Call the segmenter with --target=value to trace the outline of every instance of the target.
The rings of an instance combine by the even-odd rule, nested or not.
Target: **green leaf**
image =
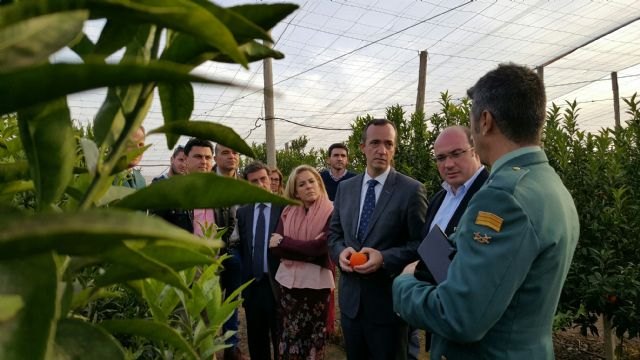
[[[18,311],[24,307],[24,303],[20,295],[0,295],[0,323],[4,322],[13,318],[17,315]]]
[[[0,114],[10,113],[27,106],[58,98],[62,96],[82,91],[101,87],[123,85],[157,81],[162,82],[181,82],[190,81],[224,85],[232,85],[227,82],[208,79],[188,74],[189,69],[179,65],[154,62],[147,64],[48,64],[26,68],[17,69],[7,72],[0,72]]]
[[[234,12],[267,31],[274,27],[276,25],[299,7],[297,4],[282,3],[278,4],[254,4],[234,6],[227,9]]]
[[[218,19],[229,29],[239,44],[241,44],[248,40],[255,39],[262,39],[268,41],[272,41],[271,36],[263,29],[237,13],[226,8],[223,8],[213,3],[206,0],[194,0],[194,2],[203,7],[213,14]]]
[[[92,55],[98,55],[101,60],[107,57],[128,44],[137,32],[140,25],[131,23],[120,19],[108,19],[100,35],[100,37],[96,43]]]
[[[91,3],[92,16],[101,16],[126,20],[130,22],[151,23],[191,35],[204,41],[234,59],[236,63],[247,66],[246,58],[237,49],[238,45],[229,29],[209,11],[194,2],[187,0],[142,0],[134,2],[123,0],[112,0],[108,2],[95,2]]]
[[[106,210],[100,209],[77,213],[55,214],[40,214],[32,216],[6,216],[0,217],[0,259],[12,259],[32,254],[54,250],[61,254],[76,255],[84,255],[97,254],[120,244],[125,240],[143,241],[148,240],[164,240],[192,245],[198,248],[204,246],[219,247],[221,242],[199,238],[161,219],[146,216],[145,213],[112,209]]]
[[[154,278],[164,282],[180,289],[187,293],[191,292],[180,276],[169,266],[137,250],[131,248],[124,245],[111,248],[98,256],[109,261],[114,264],[108,268],[105,273],[97,278],[95,282],[97,287],[103,287],[108,285],[147,278]]]
[[[240,50],[244,53],[250,63],[251,62],[258,61],[267,58],[280,59],[284,59],[284,54],[271,48],[259,43],[255,41],[251,41],[247,43],[240,46]],[[231,59],[225,55],[221,54],[213,57],[211,60],[217,62],[229,63],[233,63],[232,59]]]
[[[158,89],[162,110],[165,125],[182,122],[188,122],[192,113],[194,105],[194,96],[192,84],[186,83],[159,84]],[[168,148],[172,149],[179,139],[180,135],[168,132],[167,131],[166,136]]]
[[[95,175],[97,164],[98,162],[99,152],[98,148],[96,144],[93,140],[85,138],[81,138],[79,142],[82,148],[83,153],[86,166],[87,170],[91,175]]]
[[[58,323],[55,339],[55,359],[86,359],[88,358],[98,360],[125,359],[125,352],[117,341],[106,331],[102,328],[78,319],[62,319]]]
[[[233,149],[243,154],[251,157],[255,157],[254,152],[232,128],[220,124],[204,121],[190,121],[186,122],[173,122],[152,130],[148,134],[163,133],[167,133],[190,136],[213,141]],[[169,150],[173,147],[169,146]]]
[[[25,306],[13,317],[6,321],[0,322],[0,359],[45,359],[51,351],[51,341],[55,328],[56,320],[57,284],[58,280],[55,262],[51,253],[25,258],[0,261],[0,293],[20,296]],[[11,252],[11,249],[4,249],[2,253]]]
[[[7,195],[34,190],[34,185],[32,181],[28,181],[18,180],[20,181],[15,181],[2,184],[0,187],[0,195]]]
[[[70,306],[70,310],[79,309],[86,306],[90,302],[100,299],[120,298],[123,295],[119,292],[113,291],[103,288],[97,289],[93,287],[90,287],[73,294],[72,300]]]
[[[21,141],[26,145],[24,149],[29,162],[31,177],[35,185],[39,209],[48,208],[59,200],[73,176],[73,167],[75,160],[75,143],[69,110],[65,97],[48,103],[31,107],[18,112],[18,120],[21,131]]]
[[[69,44],[69,48],[85,61],[87,61],[89,55],[92,53],[95,46],[94,44],[88,37],[85,33],[82,33],[82,36],[77,38],[71,43]]]
[[[29,165],[27,161],[18,161],[11,163],[0,163],[0,183],[18,180],[24,180],[29,179]]]
[[[137,190],[132,188],[123,186],[117,186],[113,185],[115,186],[110,186],[103,196],[100,197],[96,202],[96,206],[102,207],[103,206],[108,205],[117,200],[119,200],[135,192]]]
[[[197,359],[198,357],[195,351],[179,333],[167,325],[151,321],[138,319],[130,320],[111,320],[103,321],[100,325],[112,333],[128,334],[141,336],[150,340],[160,343],[165,342],[174,347],[182,351],[188,358]]]
[[[133,209],[149,209],[153,210],[168,209],[189,209],[226,207],[239,204],[245,204],[259,202],[268,202],[276,204],[296,204],[296,202],[275,195],[270,192],[244,181],[221,176],[213,173],[195,173],[187,175],[171,177],[165,180],[156,182],[142,189],[114,204],[119,207]]]
[[[0,68],[6,71],[12,68],[22,67],[40,63],[47,61],[50,55],[67,45],[82,32],[84,21],[88,19],[89,13],[85,9],[76,11],[63,12],[36,17],[10,25],[0,29]]]

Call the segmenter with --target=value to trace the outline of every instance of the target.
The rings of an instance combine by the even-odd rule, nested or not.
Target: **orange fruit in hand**
[[[368,258],[366,254],[358,252],[354,252],[356,253],[352,253],[349,260],[350,260],[350,266],[352,267],[364,264],[368,261]]]

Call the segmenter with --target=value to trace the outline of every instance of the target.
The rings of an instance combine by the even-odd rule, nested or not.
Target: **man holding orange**
[[[391,166],[396,147],[397,133],[393,123],[385,119],[377,119],[369,122],[364,130],[360,146],[367,159],[367,167],[365,173],[339,183],[329,233],[329,249],[331,257],[341,270],[339,289],[339,303],[341,311],[341,323],[345,340],[345,348],[348,359],[376,360],[407,359],[407,324],[394,313],[391,293],[392,279],[401,272],[405,265],[417,259],[417,247],[421,240],[421,231],[425,221],[426,207],[426,195],[422,184],[394,170]],[[364,260],[363,264],[355,265]]]

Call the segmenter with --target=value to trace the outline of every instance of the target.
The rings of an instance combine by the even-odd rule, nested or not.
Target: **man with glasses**
[[[428,204],[425,227],[423,229],[423,238],[437,224],[447,236],[451,235],[455,230],[462,215],[466,209],[470,200],[485,182],[489,174],[473,149],[471,134],[469,128],[461,126],[453,126],[444,129],[437,138],[434,144],[434,156],[442,182],[442,189],[430,198]],[[409,359],[418,359],[419,349],[419,335],[417,329],[411,327],[409,343]],[[431,335],[427,330],[425,338],[425,349],[429,352]],[[418,267],[425,266],[421,262]]]
[[[452,238],[457,248],[457,254],[449,266],[446,280],[437,285],[417,280],[414,276],[415,264],[411,264],[393,281],[394,310],[414,326],[433,332],[430,355],[432,359],[554,359],[552,332],[554,315],[580,234],[578,214],[571,195],[551,166],[540,144],[546,113],[546,99],[543,81],[532,69],[514,64],[500,64],[498,68],[487,73],[467,92],[472,102],[470,119],[474,148],[483,163],[491,167],[489,178],[469,203]]]

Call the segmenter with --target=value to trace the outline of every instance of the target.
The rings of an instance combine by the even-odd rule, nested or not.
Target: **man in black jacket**
[[[442,189],[432,196],[428,202],[425,227],[423,229],[423,238],[437,224],[448,237],[455,231],[458,223],[470,200],[485,182],[489,173],[481,163],[478,155],[475,153],[470,131],[467,127],[459,126],[453,126],[444,129],[434,143],[434,156],[442,182]],[[409,359],[418,359],[419,347],[418,329],[411,329],[409,343]],[[430,347],[430,333],[426,332],[426,346],[427,352]]]

